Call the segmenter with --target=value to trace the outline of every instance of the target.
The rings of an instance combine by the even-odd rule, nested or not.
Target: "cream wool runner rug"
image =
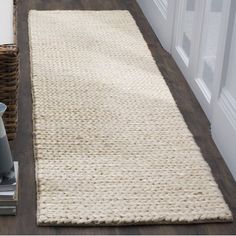
[[[37,197],[37,224],[58,225],[65,224],[94,225],[180,223],[215,222],[232,220],[231,213],[222,196],[208,166],[185,123],[167,86],[155,63],[147,46],[133,19],[128,11],[31,11],[29,17],[29,31],[31,55],[34,135],[34,152],[36,163]]]

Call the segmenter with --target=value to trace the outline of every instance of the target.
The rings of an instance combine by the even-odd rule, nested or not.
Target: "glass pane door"
[[[213,87],[214,79],[214,75],[216,63],[216,58],[221,29],[222,25],[223,13],[223,4],[224,0],[207,0],[206,2],[202,33],[201,37],[200,52],[197,70],[197,80],[198,84],[201,88],[203,93],[210,104],[211,95]]]
[[[230,0],[179,0],[177,4],[178,8],[176,12],[175,22],[175,30],[172,48],[172,54],[176,62],[186,79],[206,114],[209,120],[211,120],[212,110],[211,98],[214,93],[214,88],[217,84],[216,71],[219,60],[219,47],[222,43],[225,35],[225,31],[227,27],[229,11],[229,6]]]
[[[196,0],[184,0],[180,2],[179,16],[181,16],[181,18],[179,18],[178,26],[177,39],[177,43],[176,48],[183,61],[188,68],[189,64],[189,63],[191,55],[191,50],[194,38],[194,31],[196,4]]]

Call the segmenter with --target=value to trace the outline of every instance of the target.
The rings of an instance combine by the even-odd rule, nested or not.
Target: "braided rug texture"
[[[142,36],[132,17],[128,11],[31,11],[29,15],[29,31],[31,55],[33,109],[34,139],[34,152],[36,163],[37,201],[37,224],[58,225],[64,224],[95,225],[178,223],[186,223],[230,221],[233,217],[211,173],[209,166],[204,160],[161,74],[158,69]]]

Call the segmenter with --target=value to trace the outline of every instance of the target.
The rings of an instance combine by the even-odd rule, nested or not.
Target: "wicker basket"
[[[3,119],[5,124],[7,135],[9,140],[13,140],[16,135],[17,123],[17,102],[18,92],[19,70],[19,53],[18,49],[16,45],[0,45],[0,101],[6,104],[8,108],[4,114]]]

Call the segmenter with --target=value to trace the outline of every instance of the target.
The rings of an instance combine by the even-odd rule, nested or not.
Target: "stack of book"
[[[14,169],[12,172],[12,176],[9,176],[9,178],[1,178],[0,181],[0,215],[16,215],[16,211],[18,199],[18,183],[19,179],[18,168],[18,162],[14,162]]]

